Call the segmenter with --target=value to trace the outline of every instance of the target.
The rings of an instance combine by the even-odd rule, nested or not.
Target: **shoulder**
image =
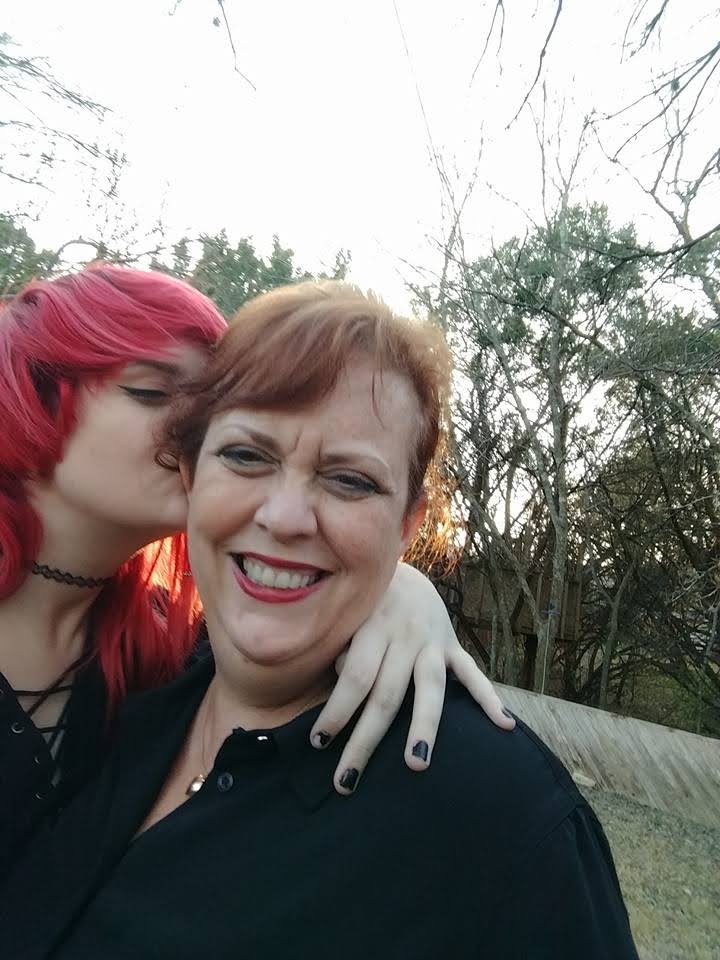
[[[575,802],[580,796],[566,768],[544,742],[519,717],[514,731],[506,731],[495,726],[459,683],[452,678],[448,683],[444,711],[432,764],[443,777],[460,776],[459,770],[464,770],[470,786],[482,777],[485,781],[491,770],[495,785],[512,790],[542,785],[547,791]]]
[[[526,849],[540,842],[578,807],[586,805],[565,767],[537,735],[520,720],[513,731],[502,730],[493,725],[460,684],[452,678],[448,683],[444,710],[430,766],[426,772],[416,773],[400,769],[402,745],[408,729],[412,707],[411,699],[404,704],[393,735],[382,750],[387,775],[406,784],[405,801],[419,814],[431,817],[437,829],[448,832],[448,840],[461,829],[470,844],[477,841],[485,852],[493,846]],[[470,823],[491,824],[491,832],[466,831]]]

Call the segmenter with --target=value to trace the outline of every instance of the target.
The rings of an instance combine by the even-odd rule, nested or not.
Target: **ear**
[[[420,528],[425,518],[427,510],[427,496],[423,491],[416,501],[414,505],[407,514],[403,521],[402,534],[402,549],[401,553],[404,553]]]
[[[178,468],[186,494],[189,495],[192,487],[193,475],[193,470],[187,461],[183,459],[179,463]]]

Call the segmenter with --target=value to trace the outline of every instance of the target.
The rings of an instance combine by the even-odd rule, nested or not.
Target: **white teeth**
[[[246,557],[242,561],[242,567],[247,577],[258,584],[277,589],[299,589],[310,585],[318,579],[317,575],[311,574],[304,574],[297,572],[292,573],[286,569],[279,569]]]
[[[278,588],[289,588],[290,584],[291,576],[285,569],[276,574],[275,579],[275,586]]]

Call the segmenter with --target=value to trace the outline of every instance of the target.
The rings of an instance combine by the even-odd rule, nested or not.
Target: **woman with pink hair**
[[[103,760],[119,706],[129,693],[159,686],[177,675],[197,655],[201,610],[188,564],[185,538],[186,498],[178,472],[157,463],[157,437],[177,386],[201,371],[226,323],[211,301],[182,281],[165,275],[97,263],[72,275],[31,283],[0,310],[0,405],[4,412],[0,445],[0,873],[9,864],[39,821],[65,803]],[[442,708],[446,669],[452,669],[498,726],[513,727],[491,685],[461,648],[434,587],[417,571],[401,563],[387,591],[369,620],[355,634],[337,684],[313,730],[313,745],[324,747],[368,699],[337,768],[362,770],[393,718],[413,677],[415,682],[415,706],[405,754],[408,767],[427,768]]]

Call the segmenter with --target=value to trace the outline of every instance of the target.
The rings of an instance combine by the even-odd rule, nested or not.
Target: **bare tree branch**
[[[497,51],[498,54],[502,46],[505,24],[505,10],[503,0],[496,0],[496,4],[494,9],[492,18],[482,51],[473,71],[470,81],[470,86],[472,86],[478,70],[481,65],[486,53],[494,30],[496,19],[499,13],[501,17]]]
[[[557,26],[563,5],[563,0],[557,0],[555,14],[550,28],[540,52],[537,71],[534,79],[515,115],[505,129],[509,129],[518,117],[536,86],[539,80],[542,70],[544,60],[551,40]]]
[[[233,37],[229,22],[225,11],[224,0],[217,0],[220,9],[229,43],[233,54],[234,64],[234,71],[257,93],[255,84],[238,68],[238,59]]]

